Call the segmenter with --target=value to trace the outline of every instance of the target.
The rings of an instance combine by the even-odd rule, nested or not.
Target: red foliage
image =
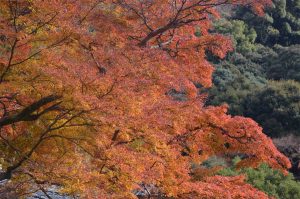
[[[219,176],[214,176],[207,179],[197,184],[192,184],[193,188],[189,194],[183,195],[180,197],[188,199],[199,198],[207,199],[212,198],[220,199],[222,198],[239,199],[265,199],[272,198],[264,193],[259,191],[250,185],[245,183],[244,180],[245,180],[244,176],[229,177]],[[192,192],[192,190],[199,190],[196,192]]]
[[[1,27],[5,27],[6,31],[0,31],[1,41],[1,71],[0,92],[3,96],[15,94],[13,98],[3,102],[1,121],[7,121],[1,127],[1,149],[6,150],[3,154],[7,172],[13,175],[11,186],[19,186],[18,192],[23,193],[37,187],[41,190],[49,184],[60,184],[68,194],[79,193],[82,197],[99,198],[125,198],[134,197],[131,191],[139,187],[141,183],[155,185],[160,191],[169,196],[180,197],[186,196],[208,198],[229,195],[233,198],[267,198],[264,194],[244,183],[242,177],[234,178],[215,176],[200,182],[192,182],[190,174],[190,163],[200,163],[212,155],[226,155],[240,152],[248,156],[239,165],[256,166],[262,162],[268,162],[271,166],[284,170],[290,166],[288,159],[278,152],[271,140],[264,135],[261,128],[251,119],[226,115],[226,107],[204,107],[205,95],[199,93],[194,83],[202,84],[205,88],[211,86],[212,65],[205,59],[207,50],[222,58],[232,49],[229,39],[209,32],[212,18],[219,17],[216,7],[227,2],[216,0],[203,1],[167,0],[148,0],[144,1],[130,0],[83,0],[75,1],[71,0],[29,1],[19,4],[15,1],[0,1]],[[232,4],[250,4],[259,10],[270,1],[246,1],[231,1]],[[33,111],[22,111],[36,102],[40,104]],[[201,37],[194,36],[195,28],[200,28]],[[18,136],[10,136],[12,127]],[[175,89],[176,93],[170,93],[170,89]],[[6,107],[13,107],[11,112]],[[24,112],[25,116],[19,117]]]

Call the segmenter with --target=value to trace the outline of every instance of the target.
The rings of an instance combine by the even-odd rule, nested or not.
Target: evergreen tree
[[[254,28],[257,33],[257,42],[261,43],[265,45],[272,46],[278,44],[285,46],[296,44],[300,44],[300,0],[273,0],[273,7],[267,8],[265,16],[256,16],[253,11],[249,8],[245,8],[238,7],[236,10],[236,15],[232,18],[242,20],[251,28]]]

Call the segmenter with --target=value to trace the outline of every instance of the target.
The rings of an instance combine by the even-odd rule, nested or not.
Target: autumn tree
[[[243,176],[234,177],[204,176],[202,181],[194,182],[190,175],[190,167],[192,163],[199,163],[214,155],[229,155],[237,152],[245,154],[245,159],[240,162],[240,166],[257,166],[262,162],[266,162],[271,166],[285,171],[290,165],[288,159],[277,151],[271,140],[264,135],[261,128],[251,119],[240,117],[232,117],[226,114],[227,107],[204,107],[206,96],[194,85],[211,86],[211,76],[214,68],[206,59],[207,50],[221,58],[232,49],[230,39],[219,34],[210,34],[211,20],[219,17],[217,7],[226,4],[248,4],[258,13],[262,15],[263,7],[269,5],[270,1],[233,0],[189,0],[147,0],[143,1],[129,0],[49,0],[6,0],[0,2],[0,67],[1,117],[0,121],[1,135],[1,164],[2,168],[0,179],[6,181],[0,185],[4,193],[13,190],[18,197],[24,197],[40,190],[50,199],[47,188],[54,185],[62,192],[85,198],[135,198],[133,191],[152,184],[163,195],[167,197],[196,198],[217,198],[226,195],[238,198],[266,198],[268,196],[245,183]],[[180,100],[176,99],[170,90],[182,93],[185,97]],[[200,36],[195,35],[195,29],[200,30]]]

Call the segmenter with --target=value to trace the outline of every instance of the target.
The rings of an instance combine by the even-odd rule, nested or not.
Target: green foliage
[[[263,126],[265,132],[270,135],[276,137],[286,135],[292,133],[296,135],[300,135],[300,83],[290,80],[288,81],[270,81],[266,87],[256,90],[247,96],[244,100],[244,116],[255,118],[254,119]]]
[[[248,53],[244,55],[236,53],[233,54],[225,60],[218,64],[213,77],[214,85],[210,90],[210,96],[207,103],[213,105],[219,105],[226,102],[229,106],[229,113],[235,115],[243,115],[252,118],[262,125],[266,133],[273,137],[283,136],[292,133],[298,135],[300,134],[300,84],[299,86],[300,78],[300,45],[287,47],[277,46],[273,50],[266,47],[258,46],[256,51]],[[280,82],[268,81],[268,79],[278,80]],[[290,81],[283,81],[291,79],[298,82]]]
[[[300,198],[300,183],[295,180],[291,174],[285,175],[280,171],[273,169],[266,164],[261,164],[258,168],[254,169],[255,168],[244,168],[238,171],[234,166],[223,169],[217,173],[220,175],[227,176],[234,176],[244,174],[247,178],[247,182],[255,187],[273,197],[283,199],[296,199]]]
[[[201,165],[202,166],[206,168],[212,168],[218,166],[226,167],[227,165],[226,160],[224,158],[216,156],[213,156],[203,162]]]
[[[229,104],[229,113],[233,115],[243,115],[254,119],[263,126],[264,130],[269,136],[276,137],[285,135],[291,133],[296,134],[300,134],[299,86],[300,74],[300,0],[274,0],[274,6],[266,10],[267,13],[262,17],[258,17],[248,8],[238,8],[225,19],[215,22],[215,31],[227,35],[231,36],[236,49],[236,51],[230,54],[223,60],[210,59],[216,64],[216,70],[213,76],[213,81],[214,85],[209,91],[208,105],[219,105],[225,103]],[[277,83],[269,80],[282,81]],[[294,80],[298,82],[287,81],[281,80]]]
[[[257,36],[256,32],[253,28],[249,28],[247,24],[240,20],[231,20],[231,21],[224,19],[218,20],[220,21],[215,22],[214,27],[216,31],[223,34],[230,35],[232,38],[232,40],[236,50],[243,53],[244,52],[252,51],[256,49],[256,47],[254,44]]]
[[[210,95],[209,99],[207,103],[211,105],[219,105],[223,103],[229,104],[229,112],[234,115],[242,115],[244,112],[243,104],[243,100],[253,89],[263,87],[266,82],[261,65],[256,63],[239,53],[235,53],[226,60],[217,65],[216,70],[213,77],[214,86],[210,90]],[[256,57],[251,54],[252,57],[259,59],[261,58]]]
[[[277,46],[276,45],[274,49],[276,53],[267,60],[267,64],[265,65],[265,69],[267,76],[268,79],[279,80],[284,79],[286,80],[291,79],[300,82],[300,45],[295,45],[287,47]]]
[[[232,163],[235,167],[242,159],[239,157],[241,156],[236,156],[232,159]]]
[[[299,0],[274,0],[273,2],[274,6],[266,10],[266,14],[262,17],[256,16],[251,9],[247,8],[238,8],[234,17],[236,19],[243,20],[250,28],[254,28],[258,35],[257,40],[258,42],[268,46],[273,46],[276,44],[278,44],[286,46],[300,43],[300,5]]]
[[[237,170],[236,170],[232,168],[228,167],[226,168],[225,168],[219,171],[218,174],[218,175],[227,176],[236,176],[240,174]]]

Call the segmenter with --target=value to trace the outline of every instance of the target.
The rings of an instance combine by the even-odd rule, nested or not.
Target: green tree
[[[276,51],[276,54],[270,57],[269,58],[266,63],[265,68],[266,73],[268,79],[278,80],[283,79],[287,80],[290,79],[300,82],[300,45],[295,45],[287,47],[283,47],[278,45],[273,49]]]
[[[247,182],[252,185],[256,188],[266,193],[270,196],[280,199],[296,199],[300,198],[300,183],[295,180],[291,174],[285,175],[280,171],[273,169],[266,164],[261,164],[258,168],[254,169],[255,168],[244,168],[240,170],[236,169],[235,166],[229,167],[219,171],[218,174],[225,176],[234,176],[244,174],[247,178]]]
[[[291,133],[296,135],[300,135],[300,83],[290,80],[286,81],[270,81],[266,87],[257,90],[246,97],[244,103],[245,116],[254,118],[255,120],[263,126],[264,130],[268,135],[277,137],[285,135]]]
[[[213,76],[214,85],[209,91],[210,95],[207,104],[214,105],[219,105],[226,102],[229,106],[229,113],[235,115],[242,115],[245,111],[243,105],[244,98],[255,89],[263,87],[267,81],[264,76],[262,67],[247,57],[242,55],[238,53],[233,53],[228,59],[223,61],[217,65],[216,70]],[[261,59],[259,57],[251,56],[257,59]]]
[[[300,0],[273,0],[273,7],[267,8],[265,16],[256,16],[253,11],[249,8],[243,8],[239,7],[236,11],[237,12],[233,18],[243,20],[250,28],[254,28],[258,36],[257,41],[265,45],[272,46],[278,44],[286,46],[300,43]]]
[[[209,98],[206,104],[219,105],[225,103],[229,104],[229,113],[235,115],[241,115],[252,117],[263,126],[268,135],[275,136],[285,135],[289,133],[299,134],[298,125],[299,119],[298,91],[290,94],[286,85],[296,85],[296,82],[285,82],[277,83],[269,80],[291,80],[300,81],[300,45],[283,46],[299,42],[300,40],[294,40],[295,33],[300,29],[297,25],[300,19],[300,12],[298,12],[300,1],[288,1],[274,1],[274,7],[268,9],[266,14],[262,17],[255,16],[251,9],[247,8],[238,8],[233,13],[227,10],[227,19],[216,21],[214,27],[216,32],[231,36],[236,49],[223,60],[211,59],[217,67],[213,77],[214,86],[209,91]],[[274,102],[267,102],[267,95],[272,96],[269,100]],[[266,93],[264,97],[262,93]]]
[[[236,51],[240,52],[241,53],[252,51],[256,49],[255,42],[257,36],[256,32],[253,28],[249,28],[247,24],[240,20],[230,20],[223,18],[223,19],[216,21],[214,25],[214,29],[219,33],[220,33],[231,36]]]

